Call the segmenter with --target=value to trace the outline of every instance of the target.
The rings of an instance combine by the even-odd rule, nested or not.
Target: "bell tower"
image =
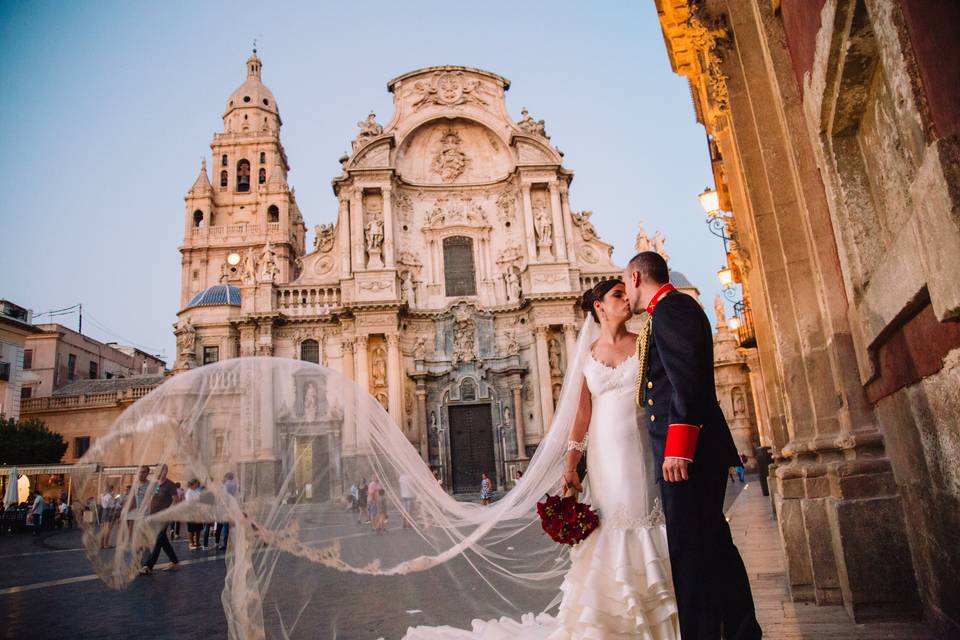
[[[223,132],[213,134],[211,176],[207,172],[206,160],[202,162],[199,176],[185,197],[184,241],[180,248],[182,256],[181,309],[196,295],[210,286],[221,284],[237,286],[267,279],[279,284],[288,282],[295,277],[296,260],[303,255],[306,229],[292,190],[287,183],[289,164],[280,139],[281,117],[273,94],[261,81],[262,62],[254,49],[246,64],[246,79],[229,97],[223,115]]]

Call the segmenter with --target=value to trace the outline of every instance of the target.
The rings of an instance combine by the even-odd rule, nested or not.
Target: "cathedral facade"
[[[230,357],[264,355],[312,361],[340,372],[377,398],[422,457],[441,472],[445,485],[454,490],[476,490],[484,470],[502,487],[514,477],[547,431],[582,317],[575,311],[578,294],[601,279],[622,273],[611,260],[612,246],[602,241],[590,221],[590,211],[571,212],[568,196],[573,175],[539,121],[525,111],[517,122],[506,111],[507,78],[475,68],[447,66],[416,70],[391,80],[386,87],[394,95],[394,115],[383,125],[372,112],[363,122],[331,185],[339,205],[335,221],[315,225],[309,248],[307,227],[286,176],[290,166],[280,139],[281,118],[273,95],[261,81],[261,62],[255,52],[247,61],[247,80],[230,96],[223,115],[224,129],[212,139],[212,183],[205,164],[186,198],[176,370],[185,370]]]

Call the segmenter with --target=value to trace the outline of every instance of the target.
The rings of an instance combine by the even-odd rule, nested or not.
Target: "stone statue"
[[[361,141],[382,135],[383,131],[383,127],[376,120],[376,115],[372,110],[366,118],[366,119],[357,123],[360,131],[356,140]]]
[[[715,297],[714,304],[716,317],[716,321],[718,326],[726,326],[726,320],[724,303],[722,298],[718,293]]]
[[[318,415],[317,406],[317,394],[316,387],[312,382],[307,384],[305,388],[304,407],[304,418],[311,421],[315,421]]]
[[[590,217],[592,216],[592,211],[588,210],[585,210],[579,213],[572,213],[571,216],[575,225],[579,230],[584,241],[588,242],[599,237],[594,226],[590,221]]]
[[[461,362],[472,362],[475,358],[475,330],[473,319],[468,311],[463,310],[456,313],[454,324],[454,348],[453,358],[454,364]]]
[[[368,258],[368,266],[374,268],[378,268],[382,267],[382,263],[383,227],[383,222],[379,216],[373,216],[368,222],[364,231],[366,249]]]
[[[743,391],[739,387],[734,389],[733,394],[734,415],[737,416],[745,415],[746,411],[746,405]]]
[[[548,359],[551,375],[556,376],[562,375],[561,364],[560,344],[555,338],[551,338],[548,343]]]
[[[410,308],[416,308],[416,297],[415,284],[411,272],[407,271],[404,275],[401,284],[403,300]]]
[[[510,330],[505,333],[507,340],[507,355],[515,355],[519,354],[520,350],[520,346],[515,331]]]
[[[518,127],[526,134],[540,136],[549,139],[549,137],[545,131],[545,121],[542,119],[538,121],[534,120],[529,114],[526,108],[523,108],[521,112],[522,119],[517,122]]]
[[[315,234],[314,249],[323,253],[329,252],[333,247],[335,239],[335,225],[331,223],[329,224],[319,224],[314,227]]]
[[[441,177],[444,182],[452,182],[464,172],[469,161],[467,155],[460,149],[461,139],[458,133],[453,129],[447,129],[442,136],[440,149],[435,153],[431,166],[432,170]]]
[[[508,428],[511,426],[511,413],[509,407],[504,407],[503,422],[504,426]]]
[[[507,302],[512,302],[519,301],[521,297],[522,293],[519,276],[515,267],[509,267],[504,275],[506,283]]]
[[[381,387],[386,385],[386,378],[387,374],[385,357],[382,348],[376,350],[373,361],[372,370],[374,387]]]
[[[220,271],[219,282],[222,284],[226,284],[230,277],[230,265],[225,259],[221,266]]]
[[[438,431],[437,416],[435,412],[431,412],[430,419],[430,430],[435,433]]]
[[[669,262],[669,258],[668,254],[666,254],[664,249],[665,239],[662,233],[658,230],[655,234],[652,242],[654,251],[663,257],[665,261]]]
[[[279,267],[277,261],[277,257],[271,243],[268,241],[264,248],[263,252],[260,259],[261,265],[261,272],[260,277],[261,281],[275,282],[279,274]]]
[[[639,230],[637,236],[636,235],[635,248],[636,252],[639,253],[653,250],[653,246],[645,230],[642,221],[639,225]]]
[[[542,247],[548,247],[552,246],[552,225],[550,218],[544,207],[540,207],[535,212],[535,229],[538,245]]]
[[[424,360],[426,355],[426,339],[422,336],[418,336],[415,342],[414,349],[414,360]]]
[[[249,285],[254,284],[256,280],[257,262],[252,247],[249,247],[243,262],[243,283]]]
[[[179,352],[181,356],[195,357],[196,341],[196,332],[195,328],[187,318],[182,324],[178,336]]]

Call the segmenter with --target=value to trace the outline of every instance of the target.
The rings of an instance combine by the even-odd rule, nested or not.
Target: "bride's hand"
[[[577,494],[583,491],[579,477],[579,475],[576,470],[570,470],[564,472],[561,484],[562,491],[565,495],[568,492]]]

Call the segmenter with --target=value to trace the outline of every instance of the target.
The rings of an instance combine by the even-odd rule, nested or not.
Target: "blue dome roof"
[[[696,289],[695,285],[692,284],[683,273],[674,270],[670,270],[669,275],[670,283],[679,289],[686,288],[692,288]]]
[[[226,305],[240,306],[241,302],[241,297],[239,288],[226,284],[218,284],[209,287],[197,293],[188,303],[185,308],[189,308],[201,306]]]

